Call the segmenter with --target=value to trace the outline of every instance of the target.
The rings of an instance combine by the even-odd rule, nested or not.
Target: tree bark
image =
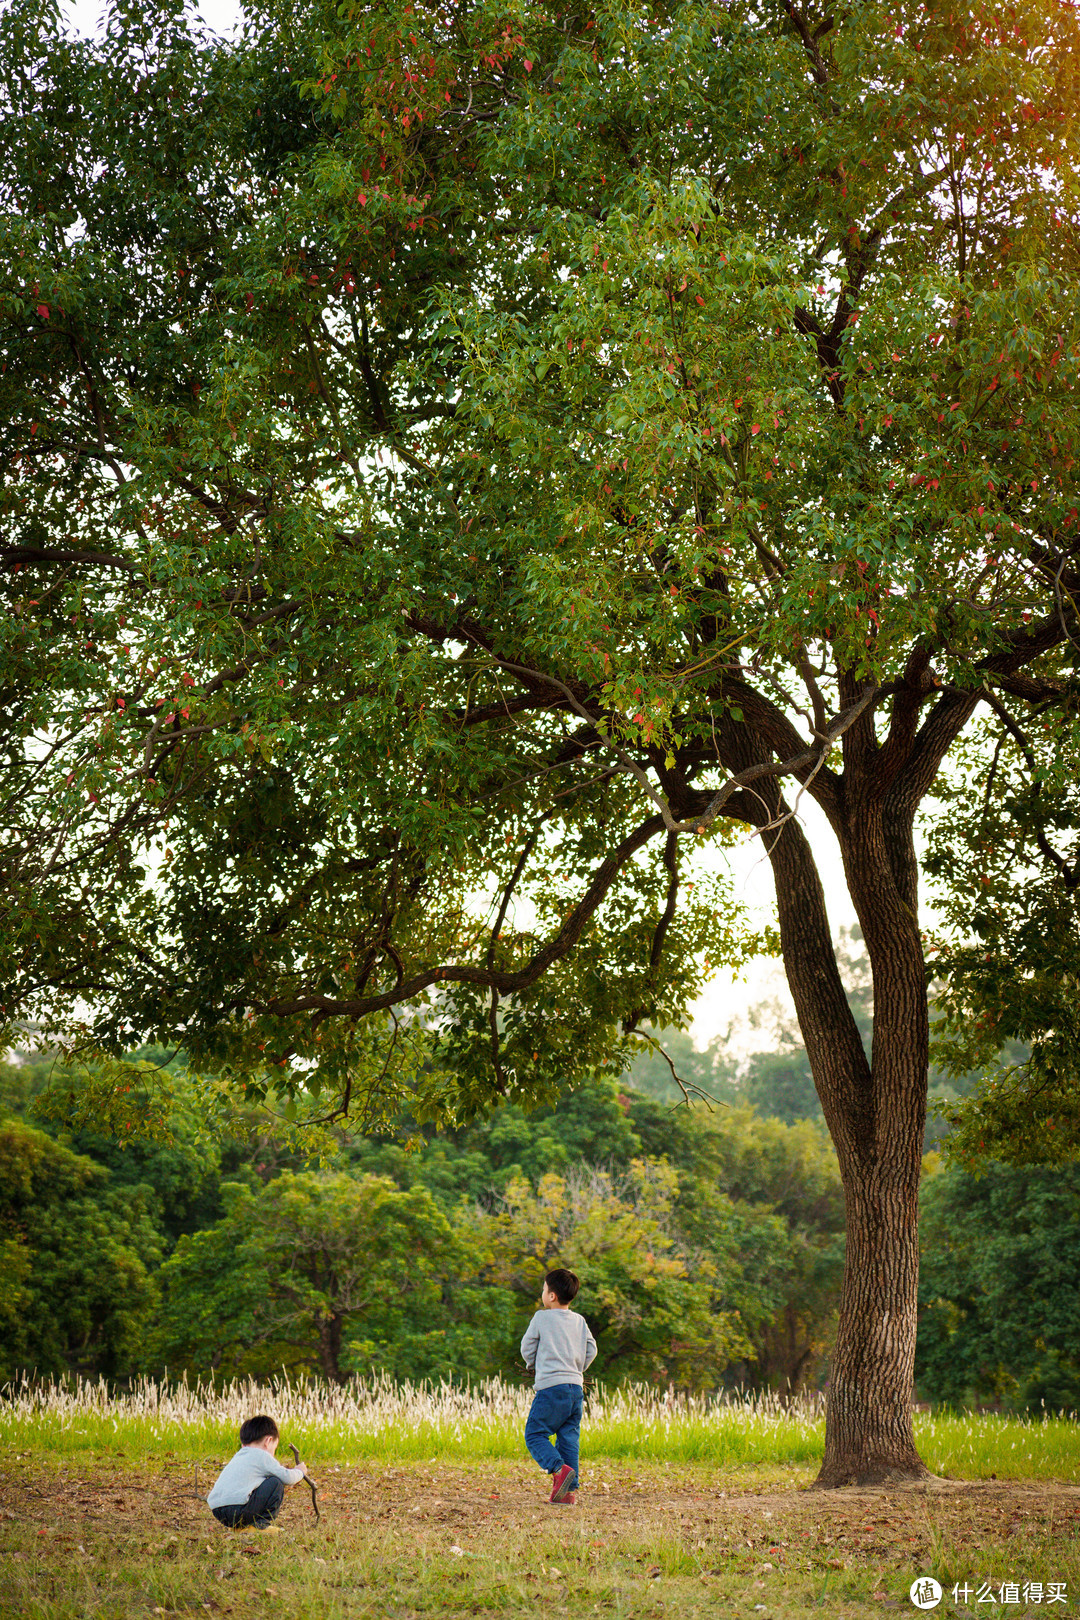
[[[928,1476],[912,1436],[912,1399],[918,1283],[918,1191],[927,1094],[928,1018],[922,951],[915,905],[915,855],[910,823],[903,817],[891,825],[880,802],[845,806],[833,815],[849,886],[870,957],[875,999],[873,1054],[869,1061],[847,1001],[835,958],[822,887],[809,844],[794,818],[785,823],[771,847],[785,966],[818,1093],[839,1160],[846,1205],[847,1248],[838,1328],[827,1399],[825,1458],[816,1484],[824,1488]]]
[[[338,1384],[345,1382],[340,1365],[340,1357],[343,1323],[342,1315],[335,1314],[321,1319],[318,1324],[319,1342],[319,1362],[322,1373],[328,1382]]]

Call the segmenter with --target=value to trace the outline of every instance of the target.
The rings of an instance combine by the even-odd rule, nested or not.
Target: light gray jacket
[[[521,1341],[521,1353],[529,1371],[535,1371],[535,1390],[540,1390],[562,1384],[582,1385],[584,1371],[597,1355],[597,1345],[585,1319],[568,1309],[546,1308],[536,1312]]]
[[[294,1486],[305,1476],[300,1468],[286,1468],[259,1445],[243,1446],[224,1467],[207,1498],[209,1508],[243,1505],[255,1489],[269,1476],[279,1479],[285,1486]]]

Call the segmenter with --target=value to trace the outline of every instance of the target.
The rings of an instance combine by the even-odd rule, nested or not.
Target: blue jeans
[[[572,1384],[562,1384],[536,1391],[525,1427],[525,1442],[528,1450],[541,1469],[553,1475],[562,1465],[568,1465],[573,1469],[576,1481],[578,1473],[580,1432],[583,1398],[583,1387]]]

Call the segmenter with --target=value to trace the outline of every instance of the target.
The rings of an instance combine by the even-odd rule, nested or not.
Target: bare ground
[[[439,1466],[315,1468],[323,1517],[316,1525],[305,1487],[288,1492],[279,1536],[237,1535],[216,1524],[202,1500],[216,1471],[216,1461],[134,1470],[126,1459],[97,1458],[69,1467],[11,1458],[0,1491],[0,1613],[35,1620],[179,1613],[264,1614],[283,1606],[293,1616],[605,1613],[621,1616],[734,1614],[764,1620],[823,1610],[847,1619],[892,1606],[915,1613],[907,1594],[913,1577],[933,1573],[947,1590],[938,1613],[1063,1615],[1080,1600],[1080,1487],[1051,1483],[932,1481],[913,1486],[813,1492],[808,1473],[785,1470],[745,1477],[705,1470],[595,1464],[575,1508],[548,1506],[541,1476],[524,1463],[465,1469]],[[1047,1602],[1050,1582],[1066,1586],[1065,1604]],[[1008,1585],[1043,1584],[1037,1600],[1030,1587],[1013,1601]],[[952,1598],[952,1585],[972,1587],[968,1598]],[[996,1595],[976,1601],[980,1584]]]

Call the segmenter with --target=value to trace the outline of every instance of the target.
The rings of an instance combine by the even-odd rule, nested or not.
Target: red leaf
[[[47,320],[50,318],[49,306],[40,303],[37,307],[37,313],[42,319]]]
[[[527,59],[523,59],[523,64],[527,72],[531,72],[533,64],[531,60]]]

